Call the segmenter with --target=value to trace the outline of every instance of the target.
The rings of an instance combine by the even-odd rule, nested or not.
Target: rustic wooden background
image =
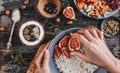
[[[4,12],[1,12],[0,15],[0,27],[6,27],[6,31],[2,32],[0,32],[0,73],[25,73],[28,67],[38,48],[40,44],[39,45],[32,47],[24,46],[26,45],[22,44],[19,38],[18,34],[20,25],[24,22],[30,20],[36,20],[41,22],[45,28],[46,32],[46,36],[45,40],[41,43],[42,44],[51,39],[58,33],[66,29],[74,27],[80,27],[82,28],[89,25],[96,26],[94,27],[100,28],[101,23],[103,20],[92,19],[85,16],[81,14],[75,6],[72,0],[69,0],[69,3],[68,0],[60,0],[62,6],[60,14],[57,16],[51,19],[45,18],[39,14],[39,13],[36,8],[36,0],[30,0],[30,4],[28,6],[27,4],[27,9],[25,11],[21,10],[21,15],[22,17],[20,22],[16,24],[15,31],[13,36],[12,47],[10,52],[9,53],[7,49],[6,51],[6,44],[8,40],[12,24],[12,22],[10,16],[11,15],[5,15]],[[116,36],[112,38],[107,38],[106,36],[107,44],[108,46],[111,51],[116,57],[120,59],[120,33],[119,31],[119,35]],[[76,15],[77,21],[76,19],[72,25],[66,25],[66,22],[69,20],[63,16],[62,11],[68,5],[72,6],[74,8]],[[23,56],[29,58],[29,60],[27,64],[25,65],[12,64],[8,64],[8,63],[10,60],[10,55],[13,54],[17,54],[20,50],[23,54]],[[18,8],[22,5],[23,1],[21,0],[0,0],[0,7],[3,4],[5,7],[5,9],[11,9],[11,10],[17,6]],[[58,24],[54,23],[56,17],[59,17],[61,19],[61,23]],[[120,9],[114,16],[120,19]],[[13,2],[18,1],[19,4]],[[1,19],[4,18],[4,20]],[[54,27],[56,28],[51,28]],[[2,23],[3,22],[5,23]]]

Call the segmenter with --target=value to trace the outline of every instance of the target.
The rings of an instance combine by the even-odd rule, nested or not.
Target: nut
[[[23,10],[25,10],[27,8],[26,5],[22,5],[21,8]]]
[[[4,27],[0,27],[0,32],[2,32],[6,31],[6,28]]]
[[[73,24],[73,21],[69,21],[65,24],[69,25]]]
[[[55,21],[56,23],[60,23],[61,19],[60,21],[60,18],[56,18]]]
[[[9,15],[11,13],[10,10],[5,10],[5,14]]]

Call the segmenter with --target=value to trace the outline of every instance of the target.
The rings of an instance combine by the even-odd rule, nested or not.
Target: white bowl
[[[45,34],[43,26],[38,22],[33,20],[32,21],[28,21],[22,24],[19,31],[19,35],[20,39],[22,42],[24,44],[28,46],[34,46],[40,43],[43,39]],[[40,30],[39,34],[40,34],[38,39],[32,42],[30,41],[28,41],[24,38],[23,33],[24,30],[26,26],[30,26],[28,25],[36,25],[39,29]]]

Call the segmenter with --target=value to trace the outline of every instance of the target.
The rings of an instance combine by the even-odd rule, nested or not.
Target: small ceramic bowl
[[[61,4],[60,0],[39,0],[37,4],[37,8],[41,15],[43,15],[45,17],[50,18],[55,17],[58,13],[59,15],[59,13],[61,9]],[[50,2],[54,2],[52,3],[56,4],[56,8],[57,12],[55,14],[51,14],[47,13],[44,9],[45,5],[46,4]]]
[[[109,34],[105,32],[104,27],[107,22],[113,20],[118,22],[119,24],[118,26],[120,31],[120,21],[118,18],[114,17],[109,17],[111,18],[104,19],[101,24],[101,30],[102,30],[104,35],[107,37],[113,37],[119,33],[119,31],[114,35]]]
[[[19,36],[22,43],[28,46],[35,46],[35,45],[38,45],[39,43],[42,42],[43,39],[44,39],[45,33],[43,26],[38,22],[33,20],[30,21],[28,21],[24,23],[20,26],[20,29],[19,29]],[[28,40],[26,40],[24,33],[25,33],[25,29],[26,29],[26,27],[28,27],[32,25],[32,26],[35,26],[34,29],[33,28],[32,29],[29,29],[29,33],[32,30],[32,36],[34,34],[37,35],[37,38],[34,41],[28,41]],[[38,30],[39,32],[36,32],[36,30]],[[35,29],[35,27],[38,29]],[[35,30],[33,31],[33,30]]]

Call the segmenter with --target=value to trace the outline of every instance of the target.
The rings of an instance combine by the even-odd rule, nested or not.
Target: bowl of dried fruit
[[[107,18],[113,15],[117,12],[119,11],[120,7],[120,0],[74,0],[74,2],[79,11],[86,16],[92,18],[98,19],[102,19]]]
[[[38,12],[41,12],[39,13],[45,17],[50,18],[55,17],[58,13],[59,15],[59,13],[61,9],[61,4],[60,0],[40,0],[37,2],[37,6]]]
[[[37,21],[31,20],[32,21],[28,21],[24,23],[20,26],[19,32],[19,36],[22,43],[28,46],[33,46],[37,45],[44,39],[45,33],[44,29],[42,25],[42,24]]]
[[[101,29],[106,37],[112,37],[118,34],[120,29],[120,20],[118,18],[114,17],[109,17],[111,18],[108,18],[102,21],[101,25]]]

